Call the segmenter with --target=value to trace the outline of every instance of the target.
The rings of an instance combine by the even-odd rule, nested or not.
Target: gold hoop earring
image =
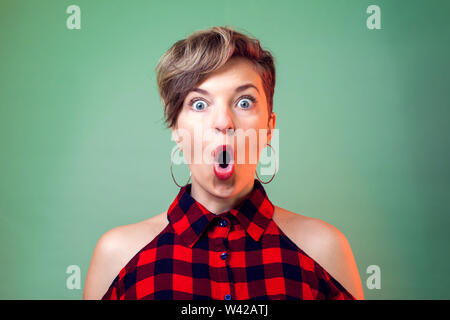
[[[267,143],[266,146],[268,146],[272,149],[272,153],[273,153],[275,157],[274,156],[275,165],[275,169],[274,173],[269,181],[265,182],[264,182],[259,178],[257,170],[256,168],[256,172],[255,170],[257,178],[261,183],[266,184],[270,183],[274,178],[277,172],[277,166],[276,157],[276,153],[274,149],[270,144],[271,143]]]
[[[177,148],[173,150],[171,156],[171,160],[170,169],[172,178],[174,182],[177,186],[181,188],[186,186],[190,182],[191,178],[191,170],[190,173],[189,178],[187,182],[184,186],[179,185],[176,181],[174,177],[173,170],[173,156],[175,152],[176,151],[180,149],[178,145]]]

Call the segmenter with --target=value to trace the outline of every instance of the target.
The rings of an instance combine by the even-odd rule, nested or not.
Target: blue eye
[[[241,105],[239,106],[245,109],[249,108],[249,104],[248,100],[250,99],[242,99],[242,101],[241,99],[239,103],[237,104]],[[245,103],[240,103],[243,101]]]
[[[250,101],[255,104],[256,100],[253,96],[245,96],[240,100],[239,101],[238,105],[243,109],[249,109],[251,107],[249,102],[247,101]],[[241,103],[241,101],[243,101],[246,103]]]
[[[250,95],[246,95],[241,97],[238,103],[238,106],[242,109],[247,110],[245,109],[250,109],[252,106],[252,104],[256,103],[257,99]],[[202,111],[206,109],[207,107],[207,103],[200,98],[194,98],[188,103],[194,111]]]
[[[189,105],[196,111],[203,111],[206,107],[206,105],[204,101],[199,99],[194,99],[190,101]],[[203,104],[203,108],[202,106]]]

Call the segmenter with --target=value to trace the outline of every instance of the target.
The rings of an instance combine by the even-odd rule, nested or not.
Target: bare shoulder
[[[357,299],[364,299],[363,290],[358,270],[350,245],[346,237],[338,228],[320,219],[309,217],[275,206],[275,210],[273,219],[283,232],[300,248],[318,263],[332,276],[340,283]]]
[[[83,295],[83,299],[101,299],[106,292],[109,286],[120,271],[133,257],[141,249],[155,238],[168,224],[167,218],[167,212],[163,212],[148,219],[136,223],[116,227],[106,232],[101,236],[96,245],[93,252],[84,287]]]

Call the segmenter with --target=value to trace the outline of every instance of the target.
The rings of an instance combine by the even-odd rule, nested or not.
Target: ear
[[[180,151],[182,146],[181,144],[181,140],[182,140],[179,134],[177,125],[175,125],[171,128],[172,140],[174,140],[180,149]]]
[[[268,123],[267,144],[268,142],[269,144],[272,138],[273,132],[271,132],[275,129],[276,121],[276,113],[274,112],[272,112],[269,118]]]

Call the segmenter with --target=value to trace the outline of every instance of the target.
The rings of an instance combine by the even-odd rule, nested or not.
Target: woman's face
[[[266,144],[270,142],[276,119],[275,112],[269,115],[266,96],[262,84],[262,80],[251,62],[245,58],[235,56],[219,69],[209,75],[202,83],[188,93],[178,116],[176,125],[172,130],[174,137],[181,149],[192,174],[192,180],[205,190],[217,197],[224,198],[234,196],[240,192],[253,181],[260,154]],[[220,159],[224,159],[222,152],[215,150],[222,145],[231,146],[231,151],[228,155],[226,169],[220,168],[219,163]]]

